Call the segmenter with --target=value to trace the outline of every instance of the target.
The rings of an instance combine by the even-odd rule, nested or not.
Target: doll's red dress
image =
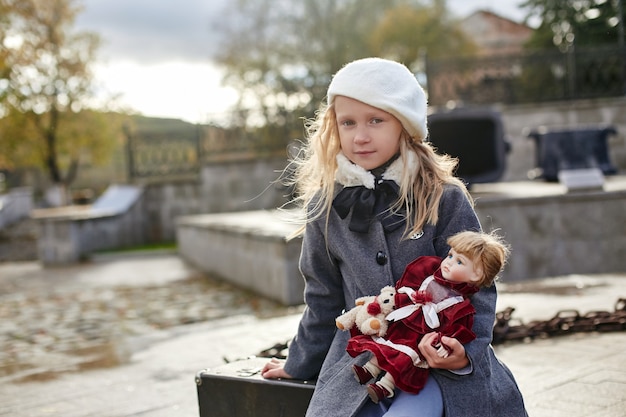
[[[376,357],[380,368],[392,375],[398,388],[404,391],[416,394],[422,389],[428,377],[429,372],[427,363],[423,361],[417,345],[425,334],[435,331],[445,336],[453,337],[463,344],[467,343],[477,336],[471,331],[475,311],[468,297],[480,289],[472,284],[454,282],[442,278],[440,268],[441,258],[434,256],[422,256],[410,263],[396,285],[397,293],[395,297],[396,308],[393,314],[397,320],[390,322],[388,330],[384,337],[364,335],[353,329],[346,350],[353,358],[368,351],[373,353]]]

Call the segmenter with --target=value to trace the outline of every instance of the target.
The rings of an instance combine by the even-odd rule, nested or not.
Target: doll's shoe
[[[356,380],[362,385],[366,383],[371,380],[374,376],[364,367],[357,365],[353,365],[352,367],[355,377]]]
[[[385,398],[389,398],[393,396],[393,393],[389,392],[386,388],[378,384],[373,383],[368,385],[367,390],[369,396],[371,400],[375,403],[377,403]]]

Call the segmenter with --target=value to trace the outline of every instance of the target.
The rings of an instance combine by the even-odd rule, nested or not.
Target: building
[[[478,10],[460,21],[460,28],[477,47],[476,56],[447,58],[428,62],[428,81],[429,103],[435,106],[482,105],[497,102],[515,102],[519,97],[515,97],[514,83],[523,71],[518,59],[523,55],[524,45],[533,33],[534,29],[524,24],[513,21],[486,10]]]
[[[471,39],[478,47],[480,55],[486,56],[516,54],[522,52],[524,43],[527,41],[533,32],[532,28],[524,24],[513,21],[486,10],[478,10],[460,21],[461,28]]]

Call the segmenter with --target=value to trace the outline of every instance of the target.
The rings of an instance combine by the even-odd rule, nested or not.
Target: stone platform
[[[298,269],[298,262],[301,245],[301,239],[286,240],[288,236],[298,227],[288,222],[279,211],[255,211],[186,216],[177,219],[176,238],[180,255],[198,268],[213,275],[287,305],[296,305],[301,303],[304,284]]]
[[[143,188],[129,185],[112,185],[91,205],[79,205],[33,210],[30,215],[38,224],[38,258],[44,265],[57,265],[82,261],[95,251],[102,250],[123,248],[146,243],[145,222],[142,207],[143,202],[141,198]]]
[[[498,229],[512,247],[512,256],[502,276],[503,282],[514,282],[530,279],[579,273],[584,274],[626,272],[626,176],[607,177],[602,189],[569,192],[561,183],[527,181],[474,184],[472,194],[476,201],[476,210],[485,231]],[[288,305],[302,303],[303,281],[297,267],[301,241],[297,239],[287,242],[286,237],[297,227],[285,221],[276,210],[179,217],[177,224],[177,240],[181,256],[203,270],[220,276],[226,280]]]

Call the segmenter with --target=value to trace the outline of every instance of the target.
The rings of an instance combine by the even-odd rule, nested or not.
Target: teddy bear
[[[341,330],[348,330],[356,326],[361,333],[367,335],[373,335],[382,337],[386,334],[388,327],[386,316],[395,309],[395,303],[396,289],[392,286],[384,286],[377,296],[368,296],[357,298],[355,307],[336,318],[336,326]]]

